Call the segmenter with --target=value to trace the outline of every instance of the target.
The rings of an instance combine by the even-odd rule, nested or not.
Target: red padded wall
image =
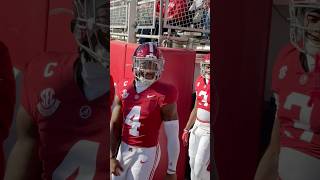
[[[191,111],[192,105],[192,94],[193,90],[192,87],[193,83],[194,69],[196,53],[192,51],[177,49],[161,48],[163,55],[166,60],[165,65],[165,70],[160,80],[174,85],[176,86],[179,92],[179,98],[177,104],[178,108],[179,120],[180,121],[179,126],[180,128],[179,139],[188,120]],[[165,175],[167,167],[167,157],[166,138],[163,130],[161,130],[160,139],[160,143],[162,151],[161,161],[157,169],[154,179],[158,180],[162,179]],[[178,180],[182,180],[184,179],[187,151],[187,150],[180,141],[180,155],[177,167]]]
[[[123,42],[119,41],[111,41],[110,44],[110,74],[113,78],[114,82],[116,83],[120,80],[124,78],[125,70],[126,51],[127,44]]]
[[[132,56],[135,50],[138,46],[138,44],[134,44],[130,43],[131,44],[127,44],[126,54],[125,67],[125,78],[131,79],[132,77],[133,79],[132,68]]]

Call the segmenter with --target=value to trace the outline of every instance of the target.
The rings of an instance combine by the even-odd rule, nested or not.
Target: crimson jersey
[[[92,101],[88,101],[75,81],[74,65],[79,54],[46,53],[41,55],[29,64],[25,72],[24,77],[22,104],[37,126],[40,139],[39,155],[43,165],[43,179],[80,179],[97,180],[106,179],[107,175],[107,135],[108,131],[106,118],[109,107],[107,94]]]
[[[196,81],[195,84],[195,88],[197,97],[196,98],[198,102],[196,106],[198,108],[200,108],[210,112],[210,80],[209,80],[207,85],[205,81],[205,80],[206,79],[201,76],[199,76]]]
[[[13,117],[15,102],[15,80],[13,74],[13,68],[10,59],[8,50],[5,45],[0,42],[0,145],[0,179],[3,179],[5,161],[4,163],[3,149],[2,146],[4,140],[7,138],[11,124],[12,119]]]
[[[210,121],[210,79],[206,85],[205,78],[200,75],[195,82],[194,86],[195,86],[196,95],[197,105],[196,103],[197,113],[197,120],[203,123],[209,123]]]
[[[117,95],[120,99],[122,103],[123,119],[124,121],[122,131],[122,141],[130,145],[141,147],[149,147],[156,146],[158,142],[159,131],[162,121],[160,112],[160,108],[168,104],[175,103],[177,100],[178,94],[176,89],[174,86],[157,81],[144,91],[140,93],[136,93],[134,85],[134,81],[125,80],[118,83],[116,89]]]
[[[166,11],[164,10],[165,8],[165,1],[163,4],[162,16],[164,17],[165,13],[166,13],[168,17],[166,18],[169,20],[175,19],[179,17],[183,12],[186,8],[187,10],[187,4],[185,0],[169,0],[168,6]],[[156,10],[156,15],[159,16],[160,10],[160,2],[159,0],[157,1]]]
[[[320,159],[320,101],[314,101],[310,103],[311,96],[310,94],[313,89],[315,82],[315,74],[305,72],[300,62],[300,52],[294,47],[290,45],[282,50],[279,55],[273,70],[272,79],[272,88],[275,94],[278,109],[277,111],[277,115],[280,125],[280,142],[282,147],[289,147]]]

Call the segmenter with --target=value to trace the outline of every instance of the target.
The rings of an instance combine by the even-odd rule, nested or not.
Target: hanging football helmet
[[[201,76],[207,79],[210,79],[210,53],[209,53],[205,55],[204,55],[200,62],[200,72]]]
[[[290,40],[293,45],[300,51],[308,54],[315,55],[319,51],[320,47],[320,37],[319,33],[320,29],[320,0],[291,0],[291,3],[289,4],[290,22]]]
[[[73,24],[72,30],[75,36],[77,43],[82,51],[80,52],[85,52],[86,59],[89,61],[93,60],[102,63],[105,67],[109,64],[107,59],[109,52],[109,28],[107,24],[107,13],[108,9],[105,0],[73,0],[75,17]]]
[[[159,79],[163,70],[164,64],[164,60],[160,51],[155,43],[150,42],[146,43],[145,43],[138,46],[133,55],[133,72],[136,79],[137,80],[146,85],[150,85]]]

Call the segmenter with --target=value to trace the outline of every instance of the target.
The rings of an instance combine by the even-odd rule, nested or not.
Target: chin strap
[[[81,75],[83,82],[83,90],[88,100],[92,100],[97,98],[104,94],[110,90],[109,81],[110,83],[110,77],[108,73],[104,67],[98,62],[89,61],[87,62],[85,56],[84,58],[84,54],[82,54],[81,58],[82,68]]]
[[[207,84],[209,84],[210,80],[209,78],[205,78],[206,85]]]
[[[145,90],[153,84],[153,82],[147,82],[149,81],[141,82],[141,81],[136,79],[135,82],[136,89],[137,93],[143,92]]]

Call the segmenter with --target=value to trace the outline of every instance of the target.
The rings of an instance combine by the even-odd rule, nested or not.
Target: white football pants
[[[131,146],[123,142],[122,142],[119,148],[118,154],[117,155],[117,159],[120,163],[123,169],[123,170],[120,174],[120,176],[114,176],[112,173],[112,180],[152,180],[154,174],[159,162],[161,154],[160,145],[158,145],[154,147],[147,148],[137,147]]]
[[[207,169],[208,166],[210,161],[210,132],[211,131],[206,128],[202,128],[198,126],[195,124],[191,130],[190,134],[189,143],[189,152],[191,172],[191,180],[209,180],[210,178],[210,173]]]

